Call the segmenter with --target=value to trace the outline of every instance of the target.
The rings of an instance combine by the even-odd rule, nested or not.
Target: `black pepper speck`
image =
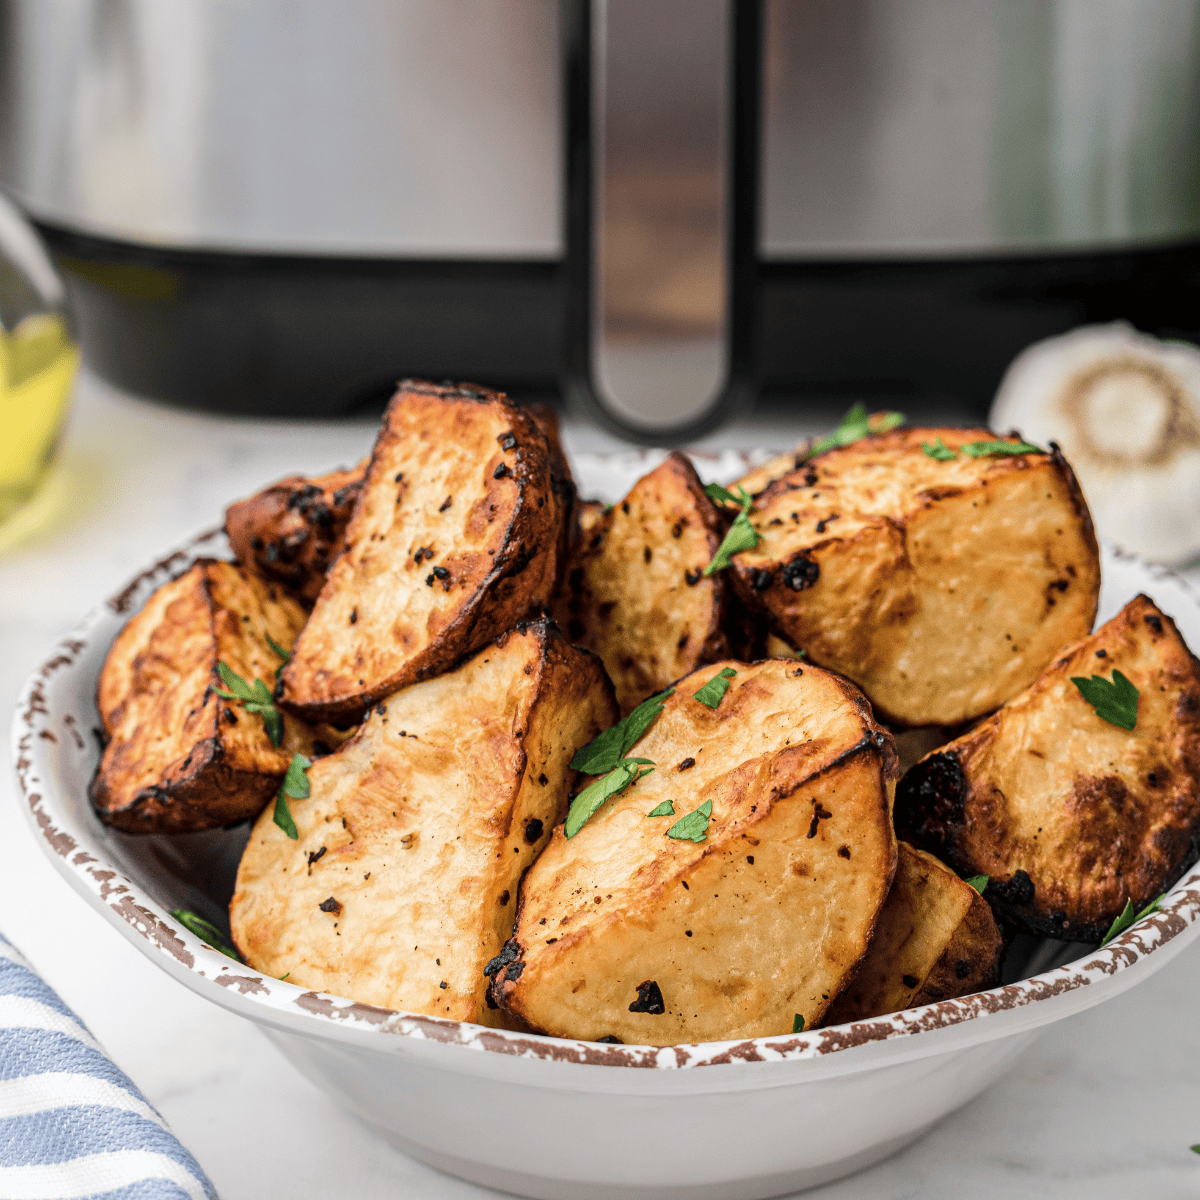
[[[662,1015],[665,1011],[665,1006],[661,990],[657,982],[649,979],[637,985],[637,997],[629,1006],[629,1011],[633,1013],[645,1013],[653,1015]]]

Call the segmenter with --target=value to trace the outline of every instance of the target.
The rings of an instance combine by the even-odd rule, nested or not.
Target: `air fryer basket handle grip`
[[[714,426],[749,390],[745,367],[752,312],[753,274],[753,168],[753,111],[746,113],[746,94],[756,104],[757,3],[730,0],[586,0],[566,7],[568,91],[568,332],[566,392],[611,428],[643,442],[694,435]]]

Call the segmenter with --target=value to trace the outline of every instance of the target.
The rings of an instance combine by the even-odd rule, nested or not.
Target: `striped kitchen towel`
[[[201,1168],[125,1074],[117,1068],[83,1024],[8,942],[0,935],[0,1200],[217,1200],[217,1193]]]

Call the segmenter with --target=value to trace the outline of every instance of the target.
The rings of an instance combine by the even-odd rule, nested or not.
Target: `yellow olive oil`
[[[51,461],[65,420],[66,409],[80,354],[63,319],[56,314],[41,313],[24,318],[10,331],[0,329],[0,523],[4,522],[34,494]]]

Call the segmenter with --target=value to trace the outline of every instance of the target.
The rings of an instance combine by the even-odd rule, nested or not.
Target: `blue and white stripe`
[[[127,1076],[117,1068],[86,1028],[11,945],[0,935],[0,1199],[5,1200],[217,1200],[217,1194],[201,1168]]]

